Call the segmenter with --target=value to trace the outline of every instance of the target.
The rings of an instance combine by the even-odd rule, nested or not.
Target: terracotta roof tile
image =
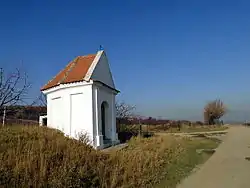
[[[83,80],[91,65],[96,56],[96,54],[90,54],[92,55],[83,56],[79,56],[72,61],[60,72],[50,81],[43,87],[42,86],[41,90],[45,90],[56,86],[60,84],[70,83],[75,82],[83,81]]]
[[[66,78],[62,83],[68,83],[75,82],[83,80],[84,77],[88,71],[88,70],[92,63],[95,57],[95,55],[88,55],[87,57],[83,56],[79,57],[71,71],[69,72],[67,77]]]

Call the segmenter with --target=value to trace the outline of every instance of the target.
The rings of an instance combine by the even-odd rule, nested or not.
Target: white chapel
[[[92,145],[96,148],[104,148],[110,145],[119,143],[118,137],[116,131],[116,121],[115,98],[119,91],[115,87],[107,57],[104,51],[100,50],[95,54],[77,57],[72,61],[43,87],[40,89],[47,97],[47,127],[58,129],[65,133],[65,135],[73,138],[78,139],[80,134],[87,134]]]

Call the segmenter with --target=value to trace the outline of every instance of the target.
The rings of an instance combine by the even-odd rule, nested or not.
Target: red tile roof
[[[79,56],[72,61],[61,71],[51,80],[44,86],[41,89],[41,91],[57,86],[61,84],[76,82],[83,81],[83,80],[91,65],[96,56],[96,54],[90,54],[92,55],[83,56]]]

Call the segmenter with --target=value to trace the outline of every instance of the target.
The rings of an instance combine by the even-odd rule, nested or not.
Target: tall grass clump
[[[113,168],[111,178],[111,187],[122,187],[126,184],[126,187],[151,187],[157,183],[166,176],[167,170],[167,165],[180,155],[184,150],[180,141],[171,137],[155,137],[145,138],[135,137],[130,140],[128,148],[111,154],[114,161],[115,166]]]
[[[0,185],[7,185],[13,187],[42,187],[46,186],[53,187],[68,187],[73,185],[76,187],[94,187],[100,183],[99,181],[97,169],[92,167],[92,165],[99,161],[105,160],[105,156],[99,154],[89,146],[78,141],[64,137],[62,133],[42,127],[32,127],[29,126],[25,127],[20,127],[0,128],[0,135]]]
[[[107,152],[107,153],[95,150],[86,143],[87,139],[82,137],[79,141],[65,137],[61,132],[44,127],[29,126],[23,127],[10,127],[0,128],[0,187],[99,187],[107,188],[124,187],[152,187],[166,177],[169,173],[168,166],[185,153],[186,149],[185,145],[186,141],[185,139],[168,136],[156,136],[149,138],[145,138],[135,137],[130,140],[127,148],[123,150]]]

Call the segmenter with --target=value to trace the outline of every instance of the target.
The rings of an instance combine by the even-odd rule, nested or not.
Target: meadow
[[[105,188],[124,187],[175,187],[177,183],[191,172],[194,167],[206,161],[211,154],[197,154],[196,149],[212,149],[218,147],[219,141],[214,139],[200,138],[193,138],[176,137],[168,134],[158,136],[156,135],[148,138],[136,137],[131,138],[126,148],[118,151],[112,151],[107,153],[95,150],[90,146],[85,143],[65,137],[61,132],[44,127],[32,126],[8,126],[0,128],[0,186],[15,187],[101,187]]]

